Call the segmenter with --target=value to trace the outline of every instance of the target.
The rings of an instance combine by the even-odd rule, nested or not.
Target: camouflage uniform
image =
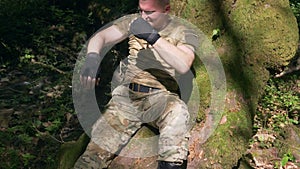
[[[95,168],[104,168],[108,166],[112,157],[119,152],[122,147],[126,144],[137,130],[140,129],[143,123],[147,123],[159,129],[158,152],[158,160],[183,163],[182,162],[187,159],[188,149],[188,143],[190,124],[190,117],[187,106],[180,98],[177,93],[178,89],[177,81],[179,74],[169,65],[162,59],[154,48],[145,41],[137,38],[129,33],[129,26],[132,21],[139,16],[135,14],[122,17],[114,22],[121,32],[129,36],[129,48],[128,65],[125,73],[120,85],[113,90],[111,99],[101,118],[93,125],[91,141],[86,151],[76,163],[75,168],[83,168],[79,165],[84,162],[91,164]],[[181,21],[171,17],[171,22],[159,33],[161,37],[175,45],[186,45],[194,49],[198,46],[198,38],[194,30]],[[151,87],[152,91],[146,92],[133,91],[128,87],[133,83]],[[94,153],[91,150],[95,144],[104,149]],[[102,155],[109,151],[111,155]],[[91,153],[95,155],[95,158],[91,157]],[[95,163],[94,161],[101,161]]]

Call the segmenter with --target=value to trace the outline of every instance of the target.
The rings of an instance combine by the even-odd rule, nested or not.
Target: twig
[[[54,140],[60,143],[63,143],[64,141],[59,140],[47,132],[42,132],[38,130],[36,126],[32,123],[32,125],[37,132],[42,135],[47,136],[48,136]]]
[[[65,74],[67,73],[51,65],[48,65],[44,63],[36,61],[34,59],[30,60],[32,61],[32,63],[40,65],[51,69],[52,70],[56,71],[61,74]]]
[[[53,52],[57,51],[69,57],[66,58],[73,58],[75,61],[77,58],[73,56],[77,54],[71,54],[66,52],[62,50],[57,47],[52,47],[54,46],[46,45],[51,49],[55,51]]]

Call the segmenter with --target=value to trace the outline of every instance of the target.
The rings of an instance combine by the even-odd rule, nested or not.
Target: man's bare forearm
[[[189,47],[184,45],[178,46],[176,46],[170,43],[166,40],[162,38],[159,38],[155,44],[153,46],[163,59],[178,72],[182,74],[186,73],[190,68],[193,62],[195,56],[194,55],[193,49],[192,49]]]
[[[105,41],[104,40],[102,36],[101,38],[101,34],[100,32],[98,33],[93,37],[90,40],[88,44],[87,51],[87,53],[91,53],[94,52],[99,54],[100,52],[100,51],[104,45]]]
[[[100,31],[93,36],[90,40],[88,44],[87,51],[87,53],[92,52],[100,53],[101,49],[105,46],[110,45],[114,45],[118,43],[126,38],[126,35],[122,34],[118,29],[116,26],[112,25],[112,26]]]

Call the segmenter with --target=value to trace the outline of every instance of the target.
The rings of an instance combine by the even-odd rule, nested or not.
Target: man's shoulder
[[[135,14],[131,14],[125,15],[119,18],[114,21],[113,22],[113,23],[126,22],[130,22],[135,19],[139,16],[136,12]]]
[[[190,45],[194,47],[194,49],[198,48],[199,42],[199,36],[201,33],[197,27],[187,20],[175,16],[171,16],[171,20],[170,24],[166,27],[167,28],[160,33],[165,37],[168,37],[173,39],[174,41],[175,39],[175,44],[183,44]]]
[[[128,14],[130,15],[126,15],[119,18],[113,21],[112,24],[116,26],[122,33],[127,34],[128,34],[129,30],[130,23],[140,15],[136,14]]]
[[[197,29],[197,27],[187,20],[182,18],[180,18],[176,16],[171,16],[171,20],[170,27],[173,27],[174,28],[186,30],[186,29],[195,30]]]
[[[165,34],[169,36],[174,37],[177,39],[179,39],[186,36],[186,34],[193,34],[197,36],[199,34],[199,30],[196,26],[184,19],[176,17],[177,16],[173,16],[172,15],[170,24],[166,27],[166,29],[162,31],[162,34]]]

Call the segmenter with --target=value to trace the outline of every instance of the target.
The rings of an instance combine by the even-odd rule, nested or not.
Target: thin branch
[[[51,65],[46,64],[41,62],[35,61],[33,58],[31,61],[33,64],[37,64],[50,69],[55,71],[61,74],[65,74],[67,73]]]
[[[62,143],[65,141],[59,140],[50,134],[51,133],[46,132],[42,132],[32,123],[33,128],[37,131],[35,132],[37,132],[42,135],[44,136],[48,136],[54,140],[55,141],[60,142],[58,143]]]

